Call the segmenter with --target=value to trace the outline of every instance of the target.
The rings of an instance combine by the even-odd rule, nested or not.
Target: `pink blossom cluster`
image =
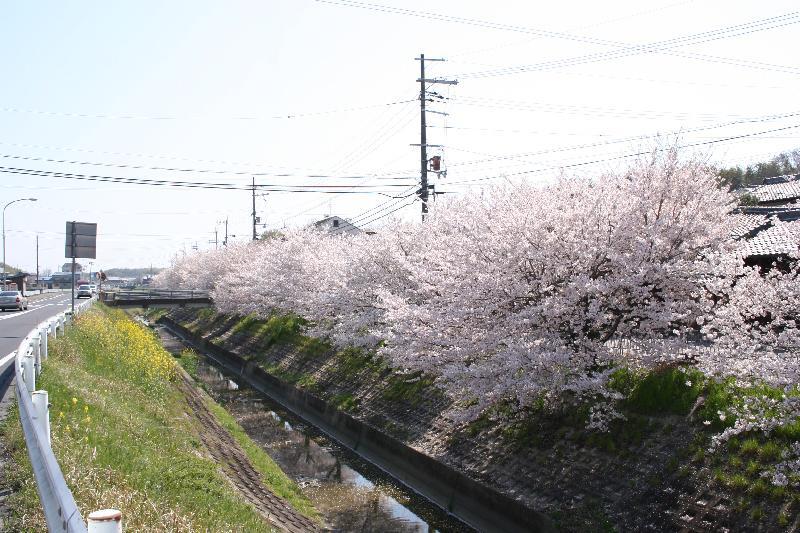
[[[562,178],[549,186],[524,185],[499,187],[437,203],[423,225],[397,222],[374,234],[332,234],[311,229],[290,230],[275,238],[184,256],[157,278],[163,286],[209,288],[220,312],[263,317],[290,311],[310,321],[310,334],[326,337],[338,346],[375,348],[400,370],[421,370],[436,376],[440,385],[458,401],[460,418],[470,419],[498,401],[511,401],[522,408],[536,401],[561,401],[565,396],[598,400],[592,423],[601,429],[618,416],[613,409],[615,395],[607,388],[609,371],[618,365],[647,370],[685,356],[687,337],[704,335],[713,347],[694,350],[693,357],[710,374],[797,384],[797,271],[764,275],[744,267],[729,240],[728,223],[733,197],[718,187],[714,171],[701,161],[681,159],[674,150],[637,161],[629,170],[594,178]],[[612,343],[621,339],[640,342],[644,349],[616,350]]]

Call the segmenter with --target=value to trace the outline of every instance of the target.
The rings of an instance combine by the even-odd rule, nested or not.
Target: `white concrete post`
[[[49,408],[49,400],[48,391],[40,390],[32,393],[31,397],[37,424],[46,435],[49,443],[50,443],[50,431]]]
[[[42,360],[46,360],[48,356],[48,335],[49,325],[40,330],[40,352]]]
[[[41,374],[42,367],[41,362],[41,348],[38,336],[31,339],[32,353],[34,357],[34,361],[35,371],[37,376]]]
[[[50,321],[48,324],[48,328],[50,332],[53,336],[55,339],[57,336],[56,321]]]
[[[88,517],[87,526],[88,533],[122,533],[123,529],[122,524],[121,511],[114,509],[104,509],[90,513]]]
[[[23,377],[24,381],[29,393],[35,390],[35,366],[34,357],[29,354],[25,354],[21,359],[22,363]]]

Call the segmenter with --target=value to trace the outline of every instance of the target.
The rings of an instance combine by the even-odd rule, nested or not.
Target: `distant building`
[[[357,234],[362,232],[363,230],[342,217],[336,216],[329,216],[312,224],[310,227],[320,231],[325,231],[332,234],[344,235],[345,234]]]
[[[2,282],[2,286],[7,290],[20,290],[24,295],[27,287],[27,282],[29,275],[28,273],[20,272],[16,273],[0,273],[0,281]]]
[[[786,175],[764,179],[762,184],[748,187],[741,189],[740,192],[744,194],[748,194],[754,197],[758,200],[758,206],[765,207],[787,207],[800,200],[800,174],[795,175]]]
[[[750,195],[758,201],[755,206],[744,206],[737,209],[732,216],[731,234],[734,239],[741,242],[740,249],[747,265],[757,265],[768,270],[774,264],[784,267],[793,263],[800,249],[800,174],[766,178],[762,184],[741,189],[740,193]]]
[[[106,280],[103,283],[103,287],[131,287],[135,286],[136,282],[136,278],[132,278],[116,277],[108,276]]]
[[[72,273],[68,271],[66,272],[56,272],[51,275],[47,288],[60,289],[70,288],[72,283],[71,281]],[[75,278],[75,285],[77,286],[80,278],[80,274],[76,267]]]
[[[72,264],[71,262],[67,262],[62,265],[62,272],[63,272],[67,273],[72,271]],[[75,265],[75,273],[82,272],[83,268],[81,264],[76,262]]]

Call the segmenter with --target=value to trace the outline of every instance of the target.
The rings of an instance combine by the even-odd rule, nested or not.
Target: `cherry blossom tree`
[[[424,225],[396,223],[375,235],[333,235],[311,229],[291,230],[273,239],[185,256],[157,278],[160,284],[210,289],[220,312],[267,317],[275,313],[294,313],[309,320],[309,334],[325,337],[338,346],[358,346],[377,350],[398,369],[433,374],[463,409],[458,414],[467,419],[498,402],[511,402],[521,409],[533,402],[593,397],[593,426],[602,428],[617,415],[612,407],[618,396],[608,388],[608,375],[619,366],[649,369],[684,356],[687,335],[703,335],[714,349],[696,349],[692,355],[708,375],[735,375],[742,379],[763,379],[786,386],[797,383],[797,272],[764,274],[744,266],[729,238],[727,221],[734,198],[718,186],[715,171],[700,159],[682,159],[675,150],[656,150],[626,170],[592,179],[562,177],[549,186],[520,185],[493,188],[437,203]],[[616,341],[634,342],[638,349],[618,350]]]

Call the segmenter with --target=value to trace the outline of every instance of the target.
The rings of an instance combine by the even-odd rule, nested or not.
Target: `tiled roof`
[[[790,201],[795,200],[800,198],[800,180],[795,179],[784,183],[778,183],[762,185],[753,188],[748,192],[756,197],[761,202]]]
[[[796,255],[800,246],[800,209],[796,208],[757,206],[739,207],[730,217],[729,233],[734,240],[740,242],[739,249],[745,257],[760,256]]]
[[[765,229],[760,230],[752,237],[743,241],[742,252],[745,257],[754,256],[795,255],[800,247],[800,221],[794,221],[771,225]]]
[[[741,239],[760,226],[767,224],[768,218],[761,214],[756,214],[736,213],[731,215],[730,234],[735,239]]]
[[[780,176],[772,177],[768,177],[763,179],[762,185],[768,185],[780,183],[784,183],[792,181],[792,180],[800,178],[800,174],[796,175],[789,174]]]

